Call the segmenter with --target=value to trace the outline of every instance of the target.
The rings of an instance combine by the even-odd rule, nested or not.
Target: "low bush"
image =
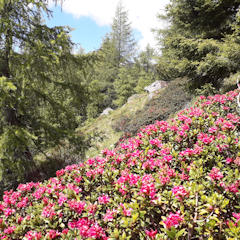
[[[169,82],[168,86],[160,92],[157,96],[152,99],[145,105],[143,109],[137,112],[134,118],[127,122],[122,126],[121,130],[135,135],[140,128],[153,123],[157,120],[166,120],[172,114],[182,109],[185,105],[191,101],[191,96],[189,92],[185,90],[187,81],[186,79],[176,79],[176,80]]]
[[[237,106],[236,101],[237,91],[233,91],[223,95],[216,95],[212,97],[200,97],[193,107],[182,111],[173,119],[166,121],[158,121],[141,130],[136,136],[120,143],[115,150],[102,150],[102,157],[93,158],[77,165],[71,165],[56,172],[56,177],[43,182],[20,184],[16,191],[6,191],[0,206],[0,238],[5,240],[62,239],[130,239],[134,240],[139,239],[239,239],[240,233],[240,144],[239,140],[240,118],[237,114]]]

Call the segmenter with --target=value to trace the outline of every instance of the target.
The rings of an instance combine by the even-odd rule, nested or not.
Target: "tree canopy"
[[[166,8],[166,16],[158,16],[169,21],[169,25],[168,29],[159,31],[160,41],[162,48],[162,57],[159,62],[159,72],[166,78],[172,78],[180,76],[187,76],[191,79],[194,86],[200,86],[206,83],[212,83],[215,87],[219,87],[223,79],[231,74],[239,70],[239,43],[239,32],[237,32],[240,2],[237,0],[221,0],[217,1],[201,0],[192,1],[182,0],[172,0]]]
[[[76,143],[81,149],[82,143],[81,138],[76,136],[75,130],[79,123],[78,119],[85,114],[84,91],[80,79],[73,75],[72,69],[74,65],[80,66],[81,59],[74,57],[71,53],[73,44],[70,40],[69,33],[69,29],[65,27],[57,27],[49,28],[42,21],[42,13],[44,12],[50,17],[51,13],[48,9],[48,1],[42,0],[5,0],[0,2],[0,60],[1,64],[0,75],[1,88],[0,93],[1,98],[0,103],[0,138],[1,148],[0,153],[1,163],[1,185],[6,188],[6,183],[10,181],[16,182],[22,180],[30,180],[29,171],[33,177],[35,171],[33,158],[37,153],[42,152],[48,148],[61,144],[62,139],[71,139],[72,144]]]

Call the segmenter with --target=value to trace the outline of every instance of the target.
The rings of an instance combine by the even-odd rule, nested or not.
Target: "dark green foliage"
[[[186,36],[193,36],[198,38],[209,39],[222,39],[227,34],[232,34],[232,29],[231,24],[235,21],[236,13],[238,12],[240,3],[239,0],[197,0],[193,1],[185,0],[171,0],[169,5],[167,7],[167,17],[171,22],[172,26],[178,33],[182,33]]]
[[[200,88],[195,90],[195,94],[199,96],[206,96],[206,97],[208,96],[217,94],[218,91],[213,86],[211,83],[208,83],[204,85]]]
[[[35,180],[39,177],[38,170],[33,157],[39,153],[43,153],[49,148],[58,146],[63,144],[63,139],[67,139],[81,151],[83,148],[83,141],[82,137],[75,134],[75,130],[86,114],[85,108],[86,104],[85,100],[86,98],[83,84],[81,80],[74,72],[76,66],[80,67],[83,60],[81,57],[76,57],[71,54],[72,46],[69,35],[69,29],[64,27],[58,27],[50,28],[42,23],[41,15],[44,12],[50,15],[47,7],[48,1],[42,0],[38,1],[34,0],[3,0],[0,6],[0,60],[1,64],[0,81],[1,85],[0,94],[0,142],[1,146],[0,153],[0,166],[1,174],[0,187],[1,189],[15,186],[17,182]]]
[[[186,85],[188,81],[185,79],[177,79],[177,80],[169,82],[169,85],[164,89],[155,97],[146,104],[142,110],[138,111],[134,118],[135,119],[124,119],[120,118],[118,123],[113,126],[116,131],[119,130],[123,131],[126,133],[136,134],[139,129],[147,125],[155,122],[155,120],[164,120],[168,118],[172,115],[186,106],[191,100],[191,96],[186,90]]]
[[[145,49],[146,50],[141,51],[139,55],[136,59],[135,67],[138,68],[137,75],[137,84],[135,90],[138,93],[144,92],[144,88],[152,83],[156,80],[157,80],[158,75],[157,74],[155,63],[154,63],[156,59],[156,54],[153,48],[150,47],[150,45],[147,45]]]
[[[158,65],[158,70],[162,78],[170,78],[186,76],[192,80],[191,88],[195,89],[207,83],[212,83],[214,87],[219,88],[224,78],[228,77],[232,73],[239,71],[239,61],[240,57],[239,50],[239,8],[240,4],[239,0],[222,0],[218,1],[200,0],[193,1],[179,0],[174,0],[168,5],[165,18],[171,23],[167,30],[159,30],[159,36],[163,54]]]
[[[122,106],[126,102],[129,97],[135,93],[134,89],[136,86],[136,76],[134,76],[134,70],[133,68],[121,67],[120,69],[119,67],[119,72],[116,79],[114,83],[114,87],[117,95],[117,99],[113,102],[118,106]]]
[[[106,35],[99,50],[96,52],[98,59],[95,63],[92,69],[89,69],[90,75],[89,82],[90,98],[90,102],[87,107],[88,117],[91,118],[97,117],[104,109],[108,107],[115,108],[124,104],[129,96],[135,93],[134,87],[136,87],[138,79],[138,74],[136,75],[134,64],[135,49],[136,43],[134,39],[133,32],[131,25],[128,19],[128,14],[120,1],[117,6],[110,33]]]

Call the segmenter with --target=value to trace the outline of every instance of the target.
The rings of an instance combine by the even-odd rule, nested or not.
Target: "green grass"
[[[79,129],[80,132],[91,137],[91,141],[90,148],[86,152],[86,158],[90,158],[95,156],[99,154],[102,149],[107,148],[113,148],[123,134],[124,132],[120,131],[116,131],[113,126],[118,123],[119,119],[130,119],[134,118],[137,111],[141,110],[148,101],[148,96],[147,92],[142,94],[138,94],[130,103],[127,103],[121,107],[111,112],[107,115],[103,115],[87,123],[83,127]]]
[[[98,118],[87,123],[82,127],[79,130],[82,134],[90,138],[90,147],[86,150],[85,158],[91,158],[99,154],[104,148],[112,149],[121,137],[126,134],[135,135],[139,129],[156,121],[157,120],[165,120],[175,115],[179,111],[190,104],[193,96],[186,91],[186,85],[189,81],[186,79],[176,79],[168,83],[167,87],[162,89],[155,93],[154,97],[150,101],[147,93],[139,94],[129,103],[127,103],[121,107],[113,111],[108,115],[99,116]]]

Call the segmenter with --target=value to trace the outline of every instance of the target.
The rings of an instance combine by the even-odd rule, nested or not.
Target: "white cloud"
[[[156,16],[161,12],[162,13],[165,6],[170,0],[122,0],[124,6],[128,11],[129,19],[132,24],[132,27],[142,33],[143,38],[140,41],[141,48],[145,47],[147,43],[154,46],[156,43],[151,29],[158,27],[158,28],[164,23],[160,23]],[[71,14],[77,18],[84,16],[92,18],[98,25],[102,26],[106,25],[110,25],[114,16],[118,0],[65,0],[62,7],[64,11]]]

